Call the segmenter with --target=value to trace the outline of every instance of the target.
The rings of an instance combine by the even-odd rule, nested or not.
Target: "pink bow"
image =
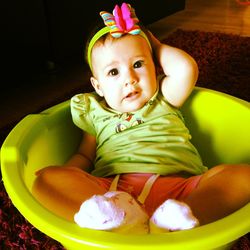
[[[121,5],[121,9],[117,4],[115,7],[113,11],[113,15],[103,10],[100,14],[102,17],[106,26],[110,27],[110,33],[112,36],[117,38],[127,33],[135,35],[139,34],[141,30],[139,26],[135,24],[139,22],[139,21],[135,14],[135,13],[134,9],[128,4],[124,3]]]

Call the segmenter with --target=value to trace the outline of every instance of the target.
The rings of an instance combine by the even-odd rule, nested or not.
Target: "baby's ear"
[[[97,79],[93,77],[90,78],[91,83],[95,90],[98,95],[102,97],[104,96],[100,88],[100,87],[99,83]]]

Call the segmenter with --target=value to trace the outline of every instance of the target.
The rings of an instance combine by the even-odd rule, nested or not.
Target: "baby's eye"
[[[133,66],[134,68],[138,68],[142,67],[143,63],[143,61],[141,60],[137,61],[136,61]]]
[[[108,73],[108,75],[113,76],[118,75],[119,72],[118,69],[114,68],[115,69],[111,69]]]

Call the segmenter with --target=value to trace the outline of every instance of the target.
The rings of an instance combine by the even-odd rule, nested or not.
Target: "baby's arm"
[[[95,137],[89,134],[85,133],[84,132],[83,137],[78,149],[72,157],[66,162],[64,166],[72,166],[80,168],[84,170],[85,171],[89,171],[93,166],[94,161],[96,152],[96,141]]]
[[[161,85],[161,89],[162,93],[169,103],[176,107],[180,107],[185,101],[188,97],[192,91],[194,87],[198,77],[198,68],[197,64],[193,58],[187,53],[180,49],[163,44],[158,40],[151,34],[152,44],[156,57],[158,61],[164,72],[165,76],[162,80]]]

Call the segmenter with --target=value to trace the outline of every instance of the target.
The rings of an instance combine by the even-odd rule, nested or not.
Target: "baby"
[[[76,153],[62,166],[50,166],[39,171],[33,187],[33,194],[49,209],[69,220],[74,220],[82,227],[126,233],[131,232],[143,233],[161,231],[174,231],[206,224],[228,215],[248,203],[250,199],[250,167],[246,164],[222,164],[209,169],[204,166],[197,150],[190,142],[191,137],[179,109],[192,92],[198,77],[198,68],[193,58],[182,50],[163,44],[140,25],[133,9],[129,4],[124,3],[121,7],[116,6],[113,13],[101,12],[105,26],[99,29],[91,38],[87,47],[87,60],[93,75],[90,80],[95,92],[75,95],[71,100],[71,110],[73,122],[83,130],[83,138]],[[157,75],[157,65],[161,66],[163,74]]]

